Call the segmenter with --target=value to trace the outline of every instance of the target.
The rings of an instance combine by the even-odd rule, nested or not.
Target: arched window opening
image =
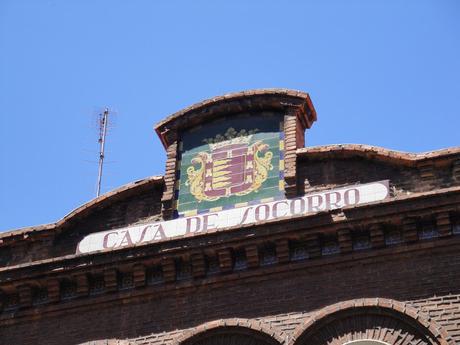
[[[223,326],[208,330],[194,335],[180,342],[180,345],[280,345],[279,341],[278,341],[270,335],[266,333],[243,327],[227,327]]]
[[[391,345],[395,344],[402,345],[410,345],[414,344],[423,345],[439,345],[438,340],[424,327],[409,320],[400,315],[395,315],[371,308],[362,308],[364,309],[340,312],[327,316],[311,326],[304,331],[293,345]]]

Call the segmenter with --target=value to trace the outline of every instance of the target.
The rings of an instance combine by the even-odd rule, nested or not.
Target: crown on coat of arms
[[[248,131],[244,129],[237,131],[231,126],[223,135],[218,134],[213,138],[207,138],[202,140],[209,145],[212,151],[222,147],[229,145],[236,144],[247,144],[250,142],[252,135],[260,131],[256,128]]]

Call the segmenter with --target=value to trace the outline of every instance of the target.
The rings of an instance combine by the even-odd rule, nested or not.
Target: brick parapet
[[[295,183],[305,183],[305,189],[311,190],[335,187],[328,182],[332,177],[336,185],[351,182],[350,175],[357,180],[365,178],[364,182],[378,180],[390,175],[390,184],[395,201],[420,193],[429,194],[430,187],[417,180],[418,173],[416,167],[419,161],[432,161],[436,169],[435,180],[436,186],[435,191],[442,187],[460,185],[460,181],[455,176],[455,164],[460,151],[456,149],[449,149],[423,154],[408,154],[362,145],[335,145],[322,148],[312,148],[297,150],[297,165],[301,166]],[[90,231],[102,227],[106,229],[129,225],[128,221],[142,222],[142,219],[125,216],[120,210],[127,209],[146,209],[144,221],[161,220],[160,207],[161,194],[165,185],[163,177],[152,177],[123,187],[86,204],[54,224],[23,229],[7,233],[0,234],[0,254],[10,265],[22,262],[39,261],[47,257],[73,253],[78,240],[85,234],[79,231]],[[378,169],[372,168],[361,161],[354,163],[350,161],[348,167],[357,167],[351,172],[342,168],[334,159],[353,159],[353,157],[365,158],[374,165],[378,162],[385,162],[392,165],[385,165]],[[143,204],[128,206],[133,202],[129,198],[135,193],[145,193],[150,199]],[[98,219],[111,215],[102,211],[113,207],[112,213],[117,213],[116,219],[112,222],[101,224]],[[329,170],[319,169],[319,164],[326,158],[333,159],[323,166],[332,166],[336,172],[329,178]],[[164,209],[171,216],[171,204],[173,195],[170,190],[169,199],[165,197]],[[84,218],[92,225],[83,227],[73,226]],[[158,196],[157,206],[153,206],[152,194]],[[320,176],[324,184],[318,184],[315,176]],[[297,191],[301,194],[301,186],[297,185]],[[158,207],[158,215],[152,208]],[[54,244],[66,249],[59,250]],[[170,188],[174,188],[170,179]]]

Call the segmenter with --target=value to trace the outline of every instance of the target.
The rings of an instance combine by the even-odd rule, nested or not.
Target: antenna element
[[[106,107],[103,112],[103,113],[99,115],[99,139],[98,141],[100,145],[99,160],[99,165],[97,183],[97,188],[96,197],[99,197],[101,188],[102,177],[105,148],[105,142],[107,131],[108,121],[110,113],[108,108]]]

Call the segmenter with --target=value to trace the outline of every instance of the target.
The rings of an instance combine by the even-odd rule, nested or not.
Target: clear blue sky
[[[76,207],[92,199],[95,194],[98,149],[95,111],[106,105],[117,110],[116,124],[109,134],[106,170],[103,183],[103,192],[144,177],[164,174],[164,151],[152,128],[162,118],[191,104],[216,95],[245,89],[278,87],[299,89],[310,93],[318,114],[318,121],[306,136],[308,146],[336,143],[364,143],[413,152],[432,150],[459,145],[460,111],[460,1],[234,1],[116,1],[0,0],[0,231],[56,221]]]

